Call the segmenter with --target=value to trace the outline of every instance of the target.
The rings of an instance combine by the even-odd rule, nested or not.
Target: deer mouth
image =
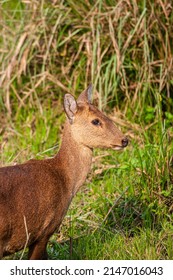
[[[113,145],[112,144],[112,149],[114,150],[118,150],[116,151],[121,150],[123,149],[123,146]]]

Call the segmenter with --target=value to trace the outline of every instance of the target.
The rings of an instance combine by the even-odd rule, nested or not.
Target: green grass
[[[120,1],[78,1],[78,5],[74,0],[53,2],[42,0],[40,5],[3,0],[0,7],[1,18],[0,27],[1,32],[0,45],[1,84],[0,91],[0,161],[2,166],[26,161],[31,158],[44,158],[52,156],[58,151],[63,124],[65,119],[62,106],[63,95],[68,91],[76,96],[92,81],[99,107],[109,114],[130,140],[129,146],[122,152],[95,150],[93,167],[86,182],[74,199],[59,231],[52,236],[48,246],[49,259],[173,259],[173,157],[173,81],[172,77],[173,33],[173,11],[171,6],[162,6],[153,1],[124,2],[120,5]],[[10,259],[21,258],[21,252],[9,257]]]

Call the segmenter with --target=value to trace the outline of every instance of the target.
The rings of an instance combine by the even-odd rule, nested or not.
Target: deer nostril
[[[125,147],[128,145],[128,138],[127,137],[123,139],[122,140],[122,146]]]

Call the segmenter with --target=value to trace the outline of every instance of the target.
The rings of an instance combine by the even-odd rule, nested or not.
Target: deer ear
[[[64,99],[64,108],[67,116],[69,120],[70,124],[72,124],[74,120],[75,114],[77,111],[77,104],[75,98],[70,94],[65,94]]]
[[[77,100],[77,103],[91,103],[92,99],[92,84],[90,84],[89,87],[80,94]]]

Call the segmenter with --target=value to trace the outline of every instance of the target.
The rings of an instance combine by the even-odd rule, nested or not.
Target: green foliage
[[[173,84],[172,76],[173,72],[172,62],[173,50],[173,17],[172,2],[168,0],[159,5],[157,1],[113,1],[109,0],[89,1],[37,1],[11,1],[3,0],[0,9],[1,16],[0,27],[1,32],[0,45],[0,63],[1,67],[0,88],[0,133],[1,165],[18,163],[34,157],[41,158],[52,156],[57,152],[64,118],[62,111],[62,100],[65,93],[70,92],[76,96],[91,82],[98,93],[98,106],[106,111],[128,136],[131,144],[122,152],[95,150],[95,163],[86,183],[75,197],[65,218],[60,232],[53,235],[48,246],[49,258],[54,259],[173,259],[173,249],[172,245],[173,231],[172,223],[173,215]],[[20,258],[22,254],[18,253],[9,258]]]

